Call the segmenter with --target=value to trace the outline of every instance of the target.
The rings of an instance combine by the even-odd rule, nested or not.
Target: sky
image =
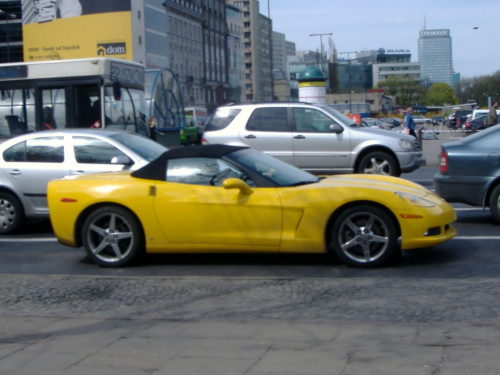
[[[461,74],[461,79],[492,74],[500,70],[500,1],[496,0],[311,0],[260,0],[260,12],[268,17],[268,10],[273,23],[273,30],[285,34],[286,40],[296,43],[296,50],[320,50],[320,36],[312,37],[308,34],[319,34],[334,33],[331,37],[338,53],[367,50],[390,49],[410,49],[412,62],[418,62],[418,44],[419,32],[426,24],[426,29],[449,29],[452,40],[453,71]],[[324,52],[329,49],[328,36],[322,36]],[[348,54],[341,54],[340,58],[347,58]],[[355,54],[349,54],[352,59]]]

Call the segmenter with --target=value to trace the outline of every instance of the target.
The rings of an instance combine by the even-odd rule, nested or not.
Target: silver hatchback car
[[[114,171],[126,169],[135,170],[155,159],[168,149],[167,148],[141,135],[122,131],[87,129],[68,129],[64,130],[54,130],[31,133],[12,138],[0,144],[0,234],[7,234],[16,231],[26,219],[42,219],[49,218],[47,199],[47,185],[50,180],[70,175]]]
[[[405,134],[359,126],[359,125],[336,110],[326,105],[316,105],[296,102],[292,103],[275,103],[229,105],[219,107],[207,123],[202,139],[202,144],[213,144],[218,143],[234,145],[246,145],[310,172],[318,174],[351,173],[362,173],[383,174],[395,176],[412,171],[426,164],[418,143],[414,137]]]

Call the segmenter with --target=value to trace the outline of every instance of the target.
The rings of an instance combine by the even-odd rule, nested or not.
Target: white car
[[[432,121],[432,120],[421,115],[412,115],[412,117],[416,125],[430,124]]]
[[[480,116],[487,116],[489,112],[489,109],[476,109],[478,110],[473,110],[472,114],[469,120],[471,121],[475,119]],[[497,116],[499,116],[500,118],[500,110],[497,110]]]
[[[135,170],[149,163],[168,149],[164,146],[136,133],[115,130],[97,129],[67,129],[63,130],[49,130],[25,134],[7,140],[0,145],[0,235],[15,232],[24,223],[25,219],[48,219],[47,185],[50,180],[62,178],[66,176],[102,172],[120,171],[124,169]]]

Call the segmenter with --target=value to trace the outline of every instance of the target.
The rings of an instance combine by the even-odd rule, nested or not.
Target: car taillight
[[[465,128],[470,128],[470,121],[467,121],[465,125]]]
[[[447,173],[448,169],[448,157],[447,153],[443,150],[442,149],[440,156],[440,162],[439,169],[440,167],[440,172],[445,173]]]

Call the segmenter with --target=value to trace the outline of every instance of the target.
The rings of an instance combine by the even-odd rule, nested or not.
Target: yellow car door
[[[201,156],[199,157],[177,158],[169,160],[166,168],[165,181],[157,181],[155,188],[154,209],[157,220],[169,242],[168,247],[174,250],[193,251],[279,251],[282,232],[282,210],[280,198],[274,187],[259,188],[240,168],[222,159]]]
[[[245,193],[238,189],[227,189],[221,186],[200,185],[170,182],[159,182],[156,187],[156,196],[154,200],[155,213],[165,235],[172,244],[190,245],[188,250],[251,251],[278,251],[282,232],[282,211],[280,199],[275,188],[252,188],[251,194]]]

